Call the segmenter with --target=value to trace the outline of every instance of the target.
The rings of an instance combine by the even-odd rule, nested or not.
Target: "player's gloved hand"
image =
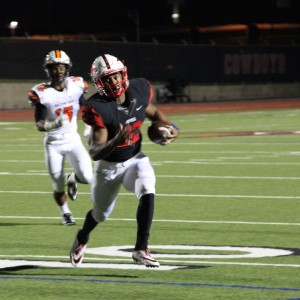
[[[46,121],[44,125],[45,132],[46,131],[50,131],[57,128],[61,127],[69,123],[69,119],[68,115],[62,113],[53,121]]]
[[[166,145],[171,143],[178,137],[179,133],[179,128],[174,124],[170,125],[165,126],[169,129],[169,134],[170,135],[166,136],[166,140],[161,144]]]
[[[63,126],[69,123],[69,119],[68,115],[61,113],[60,116],[57,117],[54,121],[57,127],[56,128],[62,127]]]

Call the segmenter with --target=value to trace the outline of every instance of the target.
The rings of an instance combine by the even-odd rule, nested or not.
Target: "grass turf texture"
[[[246,254],[238,251],[198,250],[165,250],[153,249],[153,253],[186,255],[191,254],[204,255],[202,259],[188,258],[169,258],[159,259],[162,265],[183,265],[191,268],[166,271],[148,270],[45,267],[32,265],[0,269],[0,279],[1,299],[212,299],[300,299],[299,267],[300,263],[299,255],[300,197],[299,193],[300,139],[299,134],[285,134],[299,129],[300,109],[224,113],[214,113],[170,116],[181,129],[180,136],[175,143],[165,147],[153,144],[146,137],[147,122],[143,125],[144,139],[143,152],[150,157],[157,175],[157,192],[155,212],[150,245],[182,245],[259,247],[293,249],[296,255],[258,258],[225,258],[230,254]],[[82,224],[86,213],[91,207],[89,196],[89,186],[80,185],[78,200],[68,202],[77,222],[77,226],[67,227],[61,226],[58,209],[52,198],[51,183],[45,169],[42,141],[42,134],[36,131],[33,122],[1,123],[0,172],[1,215],[0,220],[0,259],[63,262],[68,263],[68,256],[75,234]],[[114,211],[108,221],[98,226],[92,234],[88,248],[110,246],[134,245],[136,228],[135,217],[137,202],[134,196],[122,189]],[[135,264],[128,258],[87,254],[85,263]],[[205,258],[205,255],[221,254],[224,258]],[[270,132],[274,134],[253,134],[253,132]],[[83,133],[83,124],[80,122],[79,131]],[[67,163],[66,170],[70,169]]]

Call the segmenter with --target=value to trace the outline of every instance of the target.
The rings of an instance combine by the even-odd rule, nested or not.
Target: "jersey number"
[[[68,115],[70,123],[72,121],[73,113],[73,106],[66,106],[68,107],[63,107],[65,108],[61,109],[62,108],[55,110],[55,114],[58,116],[62,113]]]

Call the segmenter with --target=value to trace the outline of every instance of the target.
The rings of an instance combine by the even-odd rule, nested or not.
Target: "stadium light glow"
[[[12,29],[16,29],[18,26],[18,21],[11,21],[9,25],[9,28]]]

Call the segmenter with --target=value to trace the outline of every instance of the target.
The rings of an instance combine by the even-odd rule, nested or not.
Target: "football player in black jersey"
[[[148,158],[141,151],[142,136],[140,130],[145,118],[155,121],[167,122],[170,133],[163,143],[164,145],[174,141],[177,137],[179,130],[166,116],[151,103],[153,94],[152,88],[149,82],[143,78],[128,79],[126,66],[117,58],[107,53],[96,58],[91,67],[90,76],[98,92],[87,100],[82,108],[82,117],[85,123],[92,127],[89,143],[89,154],[95,162],[95,172],[91,190],[91,195],[94,207],[87,213],[83,227],[77,234],[70,253],[70,259],[73,266],[79,265],[82,261],[91,231],[101,222],[105,221],[112,212],[122,184],[129,191],[135,194],[139,202],[136,214],[137,224],[137,235],[136,242],[132,256],[133,260],[148,267],[159,267],[159,262],[151,256],[148,246],[148,242],[154,211],[155,185],[156,180],[154,171]]]

